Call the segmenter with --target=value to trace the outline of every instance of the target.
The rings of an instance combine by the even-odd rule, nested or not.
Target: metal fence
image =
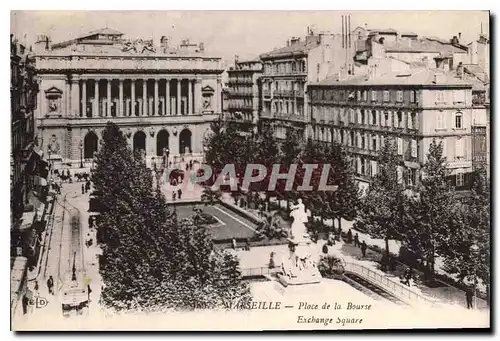
[[[384,275],[370,269],[362,265],[353,263],[346,263],[345,270],[353,273],[363,278],[384,289],[398,298],[410,304],[421,303],[428,305],[433,305],[434,301],[414,291],[409,287],[400,283],[396,282]]]
[[[258,267],[256,268],[249,268],[241,269],[242,278],[243,277],[249,277],[268,276],[274,274],[279,271],[280,267],[275,267],[271,268],[267,267]]]

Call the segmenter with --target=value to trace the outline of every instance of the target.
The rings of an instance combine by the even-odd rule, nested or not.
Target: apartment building
[[[360,186],[366,189],[372,176],[376,174],[378,153],[386,138],[391,136],[396,141],[400,164],[398,168],[399,180],[410,187],[418,184],[421,174],[421,167],[425,161],[431,141],[435,139],[443,143],[443,151],[454,185],[462,189],[468,185],[468,174],[472,169],[471,129],[474,118],[486,115],[486,109],[472,105],[474,80],[464,79],[463,75],[444,70],[430,69],[422,67],[413,68],[409,64],[406,70],[376,74],[372,69],[366,74],[352,76],[345,80],[329,79],[309,86],[311,121],[314,139],[328,143],[335,141],[345,146],[352,158]]]
[[[306,95],[308,84],[321,81],[343,70],[349,70],[353,68],[352,57],[345,46],[345,36],[326,32],[317,34],[309,29],[308,35],[303,39],[295,37],[288,40],[286,46],[261,55],[260,58],[263,64],[263,72],[261,80],[262,88],[261,102],[262,106],[261,119],[273,122],[275,137],[279,139],[285,138],[287,129],[297,129],[304,137],[308,136],[307,126],[310,122],[308,99]]]
[[[256,59],[247,61],[239,61],[236,59],[234,68],[228,70],[227,110],[224,114],[224,119],[234,126],[239,130],[243,132],[249,132],[256,131],[259,117],[260,101],[259,80],[262,74],[262,64],[260,59]]]

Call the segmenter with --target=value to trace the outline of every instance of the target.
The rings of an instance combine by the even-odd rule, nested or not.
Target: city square
[[[157,38],[129,38],[127,33],[106,26],[59,42],[39,31],[30,46],[11,34],[12,169],[11,180],[11,311],[14,329],[28,330],[49,328],[120,329],[115,319],[167,315],[170,329],[190,329],[175,316],[177,311],[190,314],[211,311],[239,322],[223,327],[224,318],[210,326],[199,318],[201,328],[241,328],[241,319],[262,320],[262,328],[325,329],[404,328],[396,319],[414,314],[416,327],[489,327],[490,302],[489,149],[489,39],[482,29],[468,45],[460,34],[444,39],[396,30],[351,25],[351,15],[338,15],[335,33],[307,27],[305,38],[290,37],[283,47],[260,51],[257,58],[235,57],[233,62],[211,53],[211,45],[166,34]],[[430,319],[428,311],[443,312],[438,319]],[[195,181],[209,169],[213,171],[201,181]],[[255,164],[268,173],[259,177]],[[449,319],[451,313],[461,314],[458,320]],[[144,328],[156,329],[145,319]],[[273,308],[284,312],[271,315]]]

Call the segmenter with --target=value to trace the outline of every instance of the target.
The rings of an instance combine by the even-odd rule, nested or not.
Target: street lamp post
[[[81,155],[80,162],[81,160],[80,164],[80,168],[83,168],[83,141],[80,141],[79,147],[80,151],[80,157]]]

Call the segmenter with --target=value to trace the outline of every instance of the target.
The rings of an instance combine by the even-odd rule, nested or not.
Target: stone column
[[[119,105],[117,109],[117,117],[121,117],[125,115],[124,112],[125,112],[124,108],[123,93],[123,84],[124,80],[123,79],[119,79]]]
[[[75,118],[79,116],[79,107],[78,103],[80,102],[80,95],[79,80],[74,78],[71,82],[71,110],[72,114]]]
[[[136,102],[135,95],[135,79],[131,79],[131,116],[134,116],[135,114],[135,100]]]
[[[202,102],[201,79],[196,79],[195,84],[195,89],[194,93],[195,99],[195,109],[194,107],[195,114],[201,114],[202,112]]]
[[[176,115],[180,115],[182,114],[181,109],[181,81],[179,78],[177,81],[177,92],[176,97],[177,101],[176,110]]]
[[[215,95],[217,96],[216,99],[216,113],[220,113],[222,111],[221,104],[221,94],[222,96],[221,87],[221,76],[217,76],[217,84],[216,91]]]
[[[107,82],[107,101],[106,112],[106,116],[111,117],[111,103],[112,105],[111,96],[111,85],[112,79],[108,79]]]
[[[192,80],[188,80],[188,94],[187,98],[188,106],[187,104],[188,111],[188,115],[192,115],[193,113],[193,97],[192,93],[193,89],[192,84],[193,81]]]
[[[95,93],[94,100],[94,113],[95,117],[99,117],[101,116],[99,110],[99,81],[100,80],[96,79],[94,81],[94,95]]]
[[[170,80],[168,79],[166,79],[166,86],[165,103],[165,115],[169,115],[171,114],[170,109],[171,104],[170,101],[171,101],[170,96]]]
[[[159,108],[158,88],[158,79],[155,79],[154,82],[154,102],[153,100],[154,111],[153,111],[155,116],[158,116],[159,114],[158,110]]]
[[[65,111],[64,115],[66,116],[70,116],[72,112],[71,107],[71,100],[70,79],[67,78],[65,82],[64,97],[64,111]]]
[[[148,114],[147,111],[148,110],[147,105],[147,79],[144,79],[143,82],[143,90],[142,103],[143,109],[142,115],[144,116]]]
[[[82,102],[81,100],[82,106],[82,111],[81,115],[82,117],[86,117],[87,115],[87,98],[86,89],[87,87],[86,80],[82,80]]]

